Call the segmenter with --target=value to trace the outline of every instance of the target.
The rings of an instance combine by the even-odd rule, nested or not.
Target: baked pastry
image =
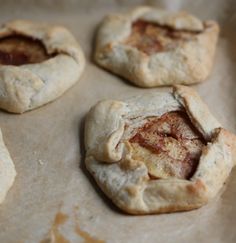
[[[110,15],[103,20],[97,34],[95,56],[95,60],[98,64],[106,69],[127,79],[138,86],[145,87],[151,87],[164,85],[181,84],[190,84],[204,81],[211,71],[219,29],[217,23],[213,21],[202,21],[195,17],[185,12],[178,12],[176,13],[150,7],[139,7],[125,14]]]
[[[46,24],[20,20],[5,23],[0,29],[0,108],[4,109],[10,112],[21,113],[38,107],[52,101],[61,95],[77,81],[81,75],[85,65],[85,60],[84,55],[79,45],[73,36],[66,28],[59,26],[50,26]]]
[[[86,166],[102,190],[119,208],[128,213],[135,214],[149,214],[191,210],[203,206],[219,192],[236,162],[236,137],[222,127],[218,121],[212,116],[207,107],[195,91],[188,87],[179,85],[174,87],[173,93],[161,93],[148,94],[132,98],[124,102],[113,100],[101,101],[91,109],[87,117],[85,127]]]
[[[15,169],[14,164],[6,147],[3,140],[1,130],[0,131],[0,203],[2,203],[3,202],[5,198],[7,193],[13,184],[15,179],[16,173]]]

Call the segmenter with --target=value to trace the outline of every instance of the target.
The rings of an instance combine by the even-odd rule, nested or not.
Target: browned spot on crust
[[[199,208],[207,202],[205,201],[204,201],[197,204],[193,204],[177,205],[165,206],[161,207],[156,210],[150,211],[145,211],[128,208],[124,208],[122,209],[130,214],[135,215],[148,215],[157,214],[168,213],[181,212],[193,210]]]
[[[202,136],[193,126],[187,115],[183,111],[167,112],[160,117],[149,118],[146,123],[142,127],[138,129],[136,133],[129,141],[134,148],[135,149],[137,145],[148,150],[155,155],[155,164],[147,164],[148,170],[151,177],[160,178],[158,175],[158,170],[164,171],[165,177],[174,177],[188,179],[192,176],[196,169],[201,155],[202,149],[205,144],[205,141]]]
[[[45,47],[41,41],[33,39],[29,37],[18,35],[14,35],[0,39],[0,65],[10,65],[21,66],[19,65],[38,63],[42,62],[54,56],[55,55],[51,55],[47,54]]]
[[[200,179],[197,179],[195,183],[191,185],[189,185],[188,184],[187,189],[190,194],[197,194],[201,191],[206,189],[204,184],[203,183]]]
[[[137,194],[137,188],[133,186],[128,186],[124,189],[130,194],[128,195],[135,197]]]
[[[159,52],[169,51],[174,49],[182,43],[186,41],[193,40],[198,32],[194,32],[183,30],[176,30],[166,26],[162,26],[157,24],[141,20],[136,20],[132,25],[132,31],[130,36],[125,40],[125,44],[132,46],[145,53],[149,55]]]

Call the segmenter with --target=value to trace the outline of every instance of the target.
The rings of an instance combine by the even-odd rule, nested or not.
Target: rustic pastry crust
[[[109,198],[120,208],[124,211],[131,214],[143,214],[160,213],[189,210],[201,207],[211,199],[215,197],[222,187],[236,162],[236,137],[222,127],[218,121],[213,117],[206,106],[196,92],[190,88],[179,85],[175,86],[172,93],[157,93],[149,94],[132,98],[124,102],[113,100],[109,100],[101,101],[91,109],[87,117],[85,127],[86,166],[100,187]],[[175,111],[185,111],[190,119],[192,124],[202,135],[206,142],[203,148],[199,159],[197,168],[191,178],[185,179],[181,179],[174,177],[154,179],[149,176],[147,166],[141,161],[133,159],[129,150],[126,145],[127,141],[133,136],[133,131],[139,129],[148,117],[159,117],[169,112]]]
[[[46,24],[29,22],[31,21],[16,20],[5,24],[0,28],[0,38],[2,38],[17,35],[28,37],[41,42],[45,47],[47,54],[54,56],[42,62],[33,64],[27,64],[19,66],[7,65],[0,65],[0,107],[10,112],[21,113],[36,108],[54,100],[61,95],[77,81],[81,75],[85,65],[85,58],[80,46],[71,34],[66,28],[59,26],[50,26]]]
[[[7,193],[13,184],[13,183],[15,179],[16,173],[15,169],[14,164],[6,147],[3,140],[1,130],[0,131],[0,203],[2,203],[3,202],[5,198]]]
[[[145,87],[150,87],[177,84],[190,84],[204,81],[210,73],[212,67],[216,44],[218,38],[219,28],[218,24],[213,21],[201,21],[195,17],[185,12],[179,12],[175,13],[150,7],[139,7],[127,13],[107,16],[102,22],[97,34],[95,56],[95,61],[101,66],[127,79],[138,86]],[[149,55],[140,50],[132,45],[128,45],[126,41],[132,33],[132,24],[139,20],[146,22],[156,24],[160,27],[166,28],[171,31],[184,31],[190,34],[194,37],[187,41],[182,42],[175,47],[165,51],[156,52]]]

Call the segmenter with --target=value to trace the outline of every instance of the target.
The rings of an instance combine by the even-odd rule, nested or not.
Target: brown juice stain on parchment
[[[96,239],[96,238],[92,236],[88,233],[85,231],[81,230],[80,226],[78,224],[78,220],[75,227],[75,233],[84,239],[84,243],[105,243],[105,241],[103,240]]]
[[[80,228],[78,219],[76,215],[76,211],[80,210],[79,209],[79,206],[75,206],[74,209],[74,216],[76,224],[74,229],[76,234],[82,238],[84,239],[84,243],[105,243],[105,241],[103,240],[97,239],[97,238],[92,236],[87,232],[83,230]]]
[[[64,224],[68,219],[69,218],[68,215],[65,214],[59,211],[56,215],[54,219],[54,221],[49,234],[49,238],[42,240],[41,243],[69,243],[69,241],[61,234],[59,230],[59,226]]]
[[[59,211],[55,216],[53,223],[49,232],[49,237],[39,242],[42,243],[70,243],[70,241],[65,238],[60,232],[58,227],[66,223],[69,218],[69,216]],[[84,240],[84,243],[105,243],[105,241],[103,240],[97,239],[96,237],[92,236],[87,232],[81,229],[79,225],[78,218],[77,218],[75,210],[77,211],[79,208],[80,207],[76,206],[74,208],[74,213],[75,223],[74,232],[80,237]]]

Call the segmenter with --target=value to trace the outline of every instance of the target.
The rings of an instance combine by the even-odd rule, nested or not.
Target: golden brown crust
[[[69,31],[63,27],[59,26],[51,26],[47,24],[20,20],[16,20],[4,24],[0,29],[0,40],[2,40],[2,45],[0,41],[0,50],[2,46],[4,52],[5,65],[0,65],[0,108],[4,109],[10,112],[19,113],[34,109],[55,99],[61,95],[78,80],[81,75],[85,65],[85,59],[82,51],[79,45]],[[20,41],[14,38],[17,36],[24,39],[24,44],[19,47],[18,53],[11,54],[10,59],[14,58],[16,60],[9,60],[8,51],[14,50],[13,45]],[[31,45],[31,50],[26,50],[26,45]],[[26,56],[22,62],[22,54]],[[5,43],[8,38],[8,44]],[[9,38],[11,39],[9,46]]]
[[[146,95],[132,98],[124,102],[109,100],[100,102],[92,108],[87,117],[85,129],[86,161],[86,166],[100,187],[109,198],[120,208],[124,211],[133,214],[146,214],[170,212],[191,210],[200,207],[216,196],[219,192],[223,184],[229,175],[231,170],[235,164],[235,156],[236,137],[232,134],[223,128],[211,114],[206,106],[197,94],[190,88],[182,86],[174,87],[173,94],[167,93],[157,93],[154,95]],[[153,119],[172,112],[177,113],[185,111],[190,119],[193,126],[201,133],[205,140],[196,170],[190,178],[177,178],[174,176],[161,179],[157,179],[151,175],[145,161],[133,157],[130,140],[134,137],[138,129],[142,129],[145,125],[146,119]],[[192,133],[190,137],[197,136]]]
[[[205,138],[206,140],[210,140],[214,134],[215,130],[213,129],[220,127],[221,127],[221,125],[216,119],[214,116],[212,116],[207,106],[202,100],[198,94],[192,89],[188,87],[180,85],[175,85],[173,88],[173,93],[176,98],[185,108],[190,118],[197,128],[202,134]]]
[[[139,7],[125,14],[111,15],[104,19],[99,29],[97,37],[95,55],[95,61],[101,66],[121,76],[126,78],[137,86],[146,87],[151,87],[163,85],[182,84],[190,84],[204,81],[210,73],[214,57],[215,48],[219,31],[219,27],[216,22],[212,21],[203,22],[193,16],[183,12],[175,13],[149,7]],[[149,32],[148,39],[143,36],[137,35],[132,35],[132,24],[138,23],[136,21],[151,23],[152,28],[147,28],[142,35]],[[158,39],[152,39],[156,34],[152,27],[156,25],[159,29]],[[144,38],[148,42],[144,45]],[[147,45],[153,46],[147,49]],[[168,36],[171,32],[173,37]]]

